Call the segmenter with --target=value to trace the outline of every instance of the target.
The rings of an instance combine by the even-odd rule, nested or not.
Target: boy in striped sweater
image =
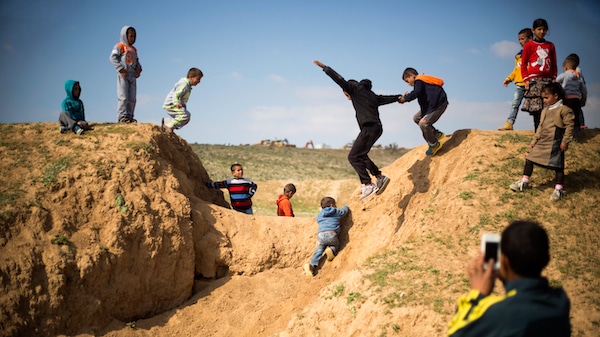
[[[238,163],[231,164],[231,170],[233,178],[218,182],[206,182],[206,186],[210,188],[216,188],[220,189],[225,188],[229,191],[231,207],[235,210],[247,214],[253,214],[252,209],[252,203],[251,199],[257,189],[257,185],[249,179],[243,177],[243,169],[242,165]]]

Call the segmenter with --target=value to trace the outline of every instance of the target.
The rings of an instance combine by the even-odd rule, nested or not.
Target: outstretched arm
[[[312,62],[321,68],[324,68],[325,66],[324,64],[317,60],[315,60]]]
[[[323,71],[347,93],[352,94],[350,86],[349,86],[347,81],[340,75],[331,68],[325,65],[321,62],[317,60],[314,60],[313,63],[323,69]]]

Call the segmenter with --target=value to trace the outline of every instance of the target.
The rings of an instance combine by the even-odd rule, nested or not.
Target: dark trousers
[[[565,98],[564,100],[563,98],[563,103],[567,106],[573,111],[575,119],[574,120],[574,136],[577,137],[579,136],[579,132],[582,124],[583,126],[584,124],[581,118],[583,115],[581,107],[581,100],[577,98]]]
[[[530,177],[531,177],[532,173],[533,173],[534,165],[547,169],[556,171],[555,172],[555,184],[557,184],[564,185],[565,177],[564,173],[564,169],[560,168],[550,167],[544,165],[540,165],[533,162],[527,159],[524,167],[524,171],[523,175]]]
[[[374,176],[379,176],[381,172],[374,162],[367,156],[371,148],[382,134],[383,130],[381,125],[376,123],[367,123],[361,127],[361,130],[354,143],[348,155],[348,159],[351,165],[357,173],[362,184],[366,184],[371,183],[371,177],[369,176],[369,172]]]

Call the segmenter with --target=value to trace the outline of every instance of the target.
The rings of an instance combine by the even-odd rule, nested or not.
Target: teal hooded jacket
[[[68,113],[71,118],[75,121],[85,121],[85,117],[84,108],[83,102],[79,98],[79,96],[75,97],[73,94],[73,87],[80,82],[73,80],[67,80],[65,83],[65,89],[67,96],[62,103],[62,110]]]

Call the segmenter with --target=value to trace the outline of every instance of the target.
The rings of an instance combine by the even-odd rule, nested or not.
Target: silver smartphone
[[[487,263],[490,259],[494,259],[495,262],[493,266],[494,270],[499,270],[500,266],[500,235],[496,233],[486,233],[482,235],[481,246],[481,250],[484,257],[484,269],[487,269]]]

